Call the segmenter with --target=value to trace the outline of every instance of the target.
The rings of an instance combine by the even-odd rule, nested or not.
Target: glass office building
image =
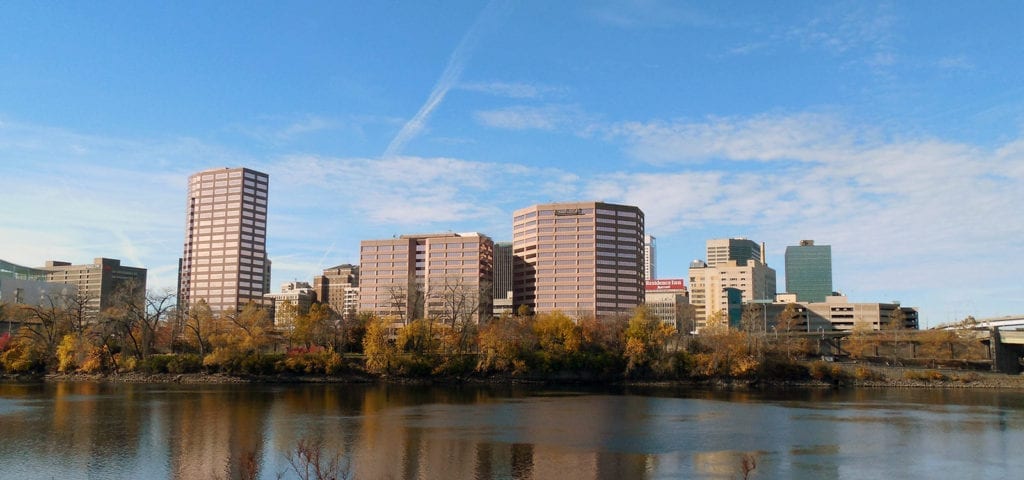
[[[798,246],[787,246],[785,254],[785,268],[786,292],[796,294],[798,302],[822,302],[833,293],[832,279],[831,245],[815,245],[813,240],[802,240]]]

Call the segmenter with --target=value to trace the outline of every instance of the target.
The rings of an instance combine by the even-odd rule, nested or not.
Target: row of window
[[[381,254],[377,255],[371,254],[361,255],[361,260],[376,260],[380,259],[389,260],[395,259],[402,260],[408,260],[408,254]]]
[[[197,222],[192,222],[199,227],[211,227],[223,225],[234,225],[238,223],[233,220],[237,220],[237,217],[230,219],[233,221],[229,222],[224,218],[220,218],[209,220],[201,220]],[[258,220],[254,220],[250,218],[242,218],[241,221],[242,225],[246,225],[253,226],[259,229],[265,229],[266,227],[265,217]]]

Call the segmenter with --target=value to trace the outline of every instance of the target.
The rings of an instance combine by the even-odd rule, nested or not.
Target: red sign
[[[658,279],[656,280],[647,280],[645,289],[648,291],[671,290],[685,290],[684,279]]]

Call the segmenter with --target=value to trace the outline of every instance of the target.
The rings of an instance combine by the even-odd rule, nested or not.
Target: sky
[[[358,241],[411,233],[480,231],[499,241],[511,239],[512,211],[538,203],[591,200],[637,205],[645,212],[647,232],[656,237],[658,278],[685,278],[690,261],[703,258],[707,239],[743,237],[767,244],[768,264],[777,270],[779,290],[785,290],[784,249],[806,238],[832,247],[834,288],[856,302],[899,302],[919,308],[923,327],[964,318],[1024,314],[1024,3],[1016,1],[786,2],[582,1],[433,1],[377,2],[338,1],[0,2],[0,259],[32,267],[53,259],[85,264],[100,256],[149,269],[149,288],[173,288],[183,247],[187,176],[209,168],[246,166],[270,174],[268,253],[273,263],[273,290],[285,281],[309,281],[326,267],[358,261]]]

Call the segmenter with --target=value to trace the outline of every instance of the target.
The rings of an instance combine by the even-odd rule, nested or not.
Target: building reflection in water
[[[255,458],[260,479],[291,478],[287,456],[301,441],[321,445],[324,458],[338,458],[348,478],[446,478],[579,479],[679,477],[741,478],[743,454],[753,454],[758,462],[755,477],[841,477],[857,469],[867,475],[891,470],[909,473],[928,471],[918,456],[928,452],[947,466],[976,461],[976,455],[995,452],[1006,469],[1018,459],[1010,453],[1024,430],[1021,396],[951,392],[827,392],[795,393],[775,398],[769,394],[707,395],[702,399],[652,395],[617,395],[449,386],[439,388],[383,385],[144,385],[67,382],[24,387],[0,384],[0,460],[5,478],[243,478],[245,459]],[[843,463],[868,456],[878,462]],[[885,463],[901,452],[899,463]]]

